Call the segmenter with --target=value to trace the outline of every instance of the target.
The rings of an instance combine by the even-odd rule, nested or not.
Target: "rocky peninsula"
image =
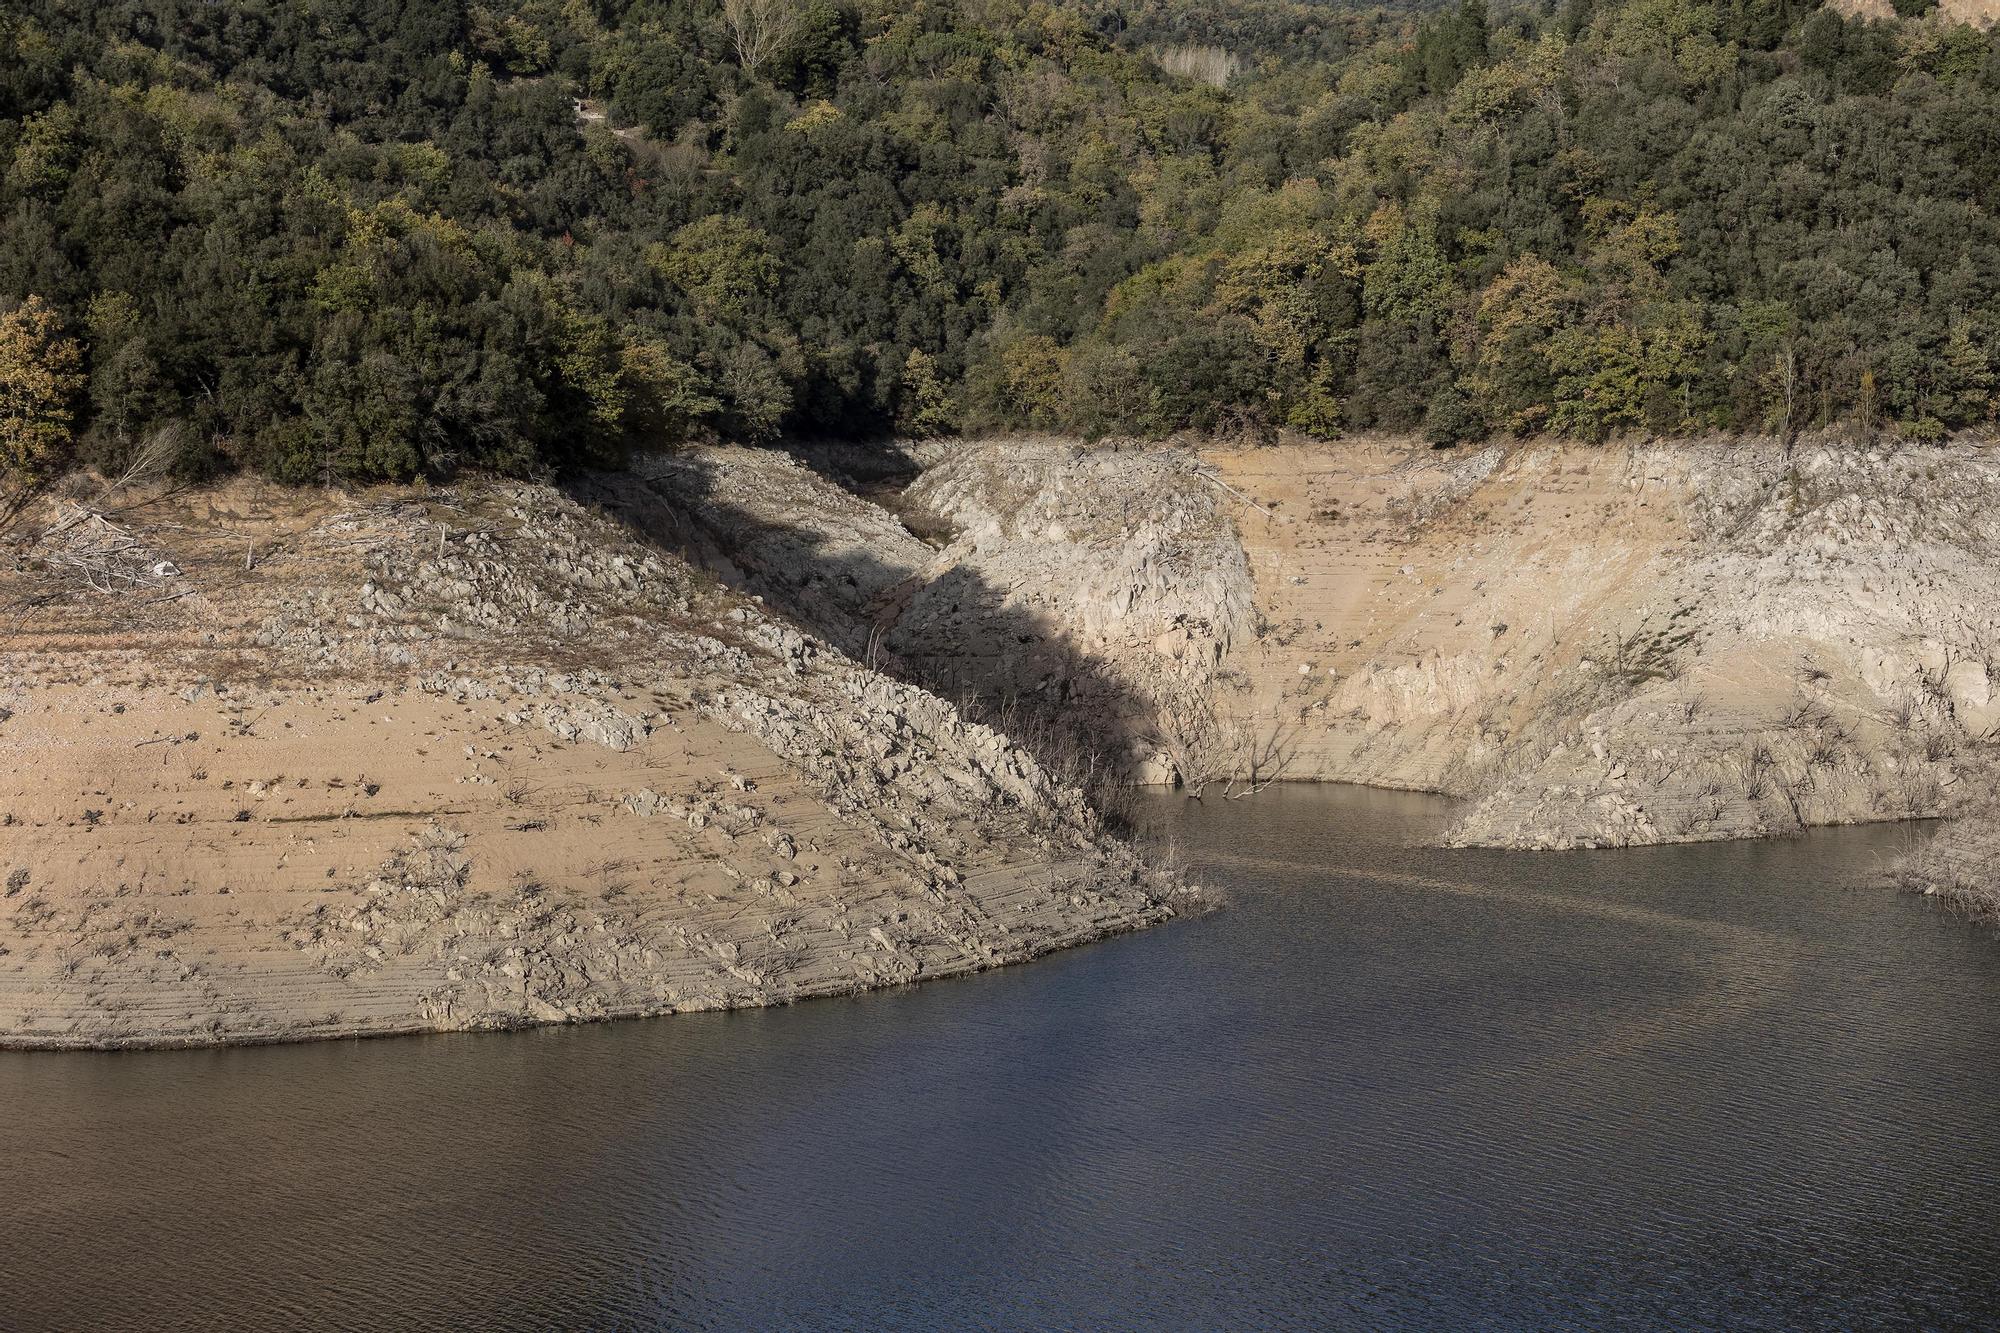
[[[548,486],[483,481],[429,493],[306,493],[241,482],[215,489],[105,497],[81,483],[17,516],[0,576],[0,676],[0,1044],[98,1048],[246,1042],[493,1027],[777,1003],[988,968],[1172,917],[1194,898],[1104,830],[1084,801],[1003,736],[921,690],[871,671],[716,583],[622,523]]]

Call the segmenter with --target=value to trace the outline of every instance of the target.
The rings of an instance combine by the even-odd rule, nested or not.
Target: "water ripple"
[[[1862,883],[1902,831],[1849,830],[1789,843],[1543,857],[1414,847],[1445,812],[1424,797],[1275,789],[1223,810],[1161,803],[1201,871],[1232,893],[1231,911],[977,978],[785,1010],[524,1034],[159,1055],[0,1055],[12,1146],[0,1168],[0,1326],[15,1328],[1106,1329],[1991,1327],[2000,1313],[2000,941]]]

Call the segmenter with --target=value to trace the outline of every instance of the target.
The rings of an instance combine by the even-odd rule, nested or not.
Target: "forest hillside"
[[[1440,445],[1506,434],[1594,440],[1630,433],[1799,432],[1837,421],[1927,440],[1992,419],[2000,316],[2000,34],[1948,21],[1923,0],[1838,9],[1795,0],[1583,0],[1406,11],[1286,3],[709,0],[16,0],[0,27],[0,466],[44,476],[74,459],[116,472],[139,451],[189,472],[244,467],[292,481],[534,472],[697,439],[1050,429],[1079,434],[1424,432]]]

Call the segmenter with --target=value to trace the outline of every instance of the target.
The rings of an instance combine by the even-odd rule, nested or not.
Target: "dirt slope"
[[[2000,647],[2000,604],[1993,598],[2000,543],[1989,502],[2000,493],[2000,471],[1990,453],[1877,452],[1835,445],[1802,450],[1788,461],[1775,446],[1695,443],[1634,449],[1494,451],[1448,462],[1412,455],[1309,482],[1289,498],[1265,461],[1242,455],[1216,460],[1226,475],[1291,511],[1292,523],[1258,514],[1241,520],[1273,627],[1246,668],[1258,703],[1288,698],[1273,715],[1298,728],[1301,773],[1447,790],[1480,798],[1458,832],[1462,841],[1519,846],[1611,845],[1758,835],[1807,826],[1950,810],[1966,763],[1985,764],[1985,740],[2000,722],[1987,686],[1987,665]]]
[[[990,967],[1173,915],[1179,891],[1139,863],[1027,755],[927,694],[875,674],[709,582],[635,532],[544,486],[479,484],[427,497],[307,495],[245,485],[90,508],[50,502],[12,526],[0,581],[0,1043],[51,1047],[179,1044],[502,1026],[775,1002]]]
[[[963,529],[946,553],[994,605],[1031,608],[1030,623],[1124,688],[1122,718],[1153,771],[1198,768],[1207,781],[1279,775],[1439,790],[1475,799],[1456,837],[1470,843],[1535,847],[1614,845],[1765,835],[1809,825],[1947,813],[1984,777],[2000,710],[1993,683],[2000,642],[2000,461],[1989,448],[1875,449],[1830,442],[1786,452],[1774,443],[1730,441],[1596,448],[1529,447],[1440,454],[1402,441],[1234,451],[1095,451],[1037,441],[1001,441],[967,450],[925,475],[910,496]],[[924,598],[909,598],[889,642],[949,641],[960,630]],[[1123,505],[1107,507],[1100,493],[1119,485]]]

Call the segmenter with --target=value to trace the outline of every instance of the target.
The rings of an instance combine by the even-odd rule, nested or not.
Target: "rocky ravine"
[[[1092,748],[1116,752],[1122,769],[1146,782],[1172,779],[1171,741],[1160,725],[1166,703],[1204,701],[1231,646],[1252,639],[1257,620],[1249,561],[1229,514],[1230,493],[1197,457],[1174,449],[1093,449],[1060,440],[1017,440],[986,446],[926,446],[907,455],[921,474],[890,511],[780,452],[734,448],[697,448],[643,467],[649,511],[634,520],[718,574],[867,660],[992,716],[1055,723],[1053,729],[1086,732]],[[635,515],[642,504],[620,476],[591,487],[591,496]],[[839,451],[819,451],[813,462],[826,473],[841,470]]]
[[[879,528],[883,513],[782,457],[716,449],[677,460],[726,495],[735,535],[786,531],[785,515],[809,508],[822,533],[802,553],[766,539],[734,574],[781,604],[803,607],[910,678],[987,701],[1050,700],[1078,725],[1094,725],[1137,776],[1237,787],[1276,776],[1437,790],[1471,799],[1457,842],[1516,847],[1613,846],[1768,835],[1813,825],[1955,813],[1988,781],[2000,703],[2000,459],[1990,447],[1902,448],[1726,440],[1599,448],[1532,446],[1444,454],[1399,441],[1228,451],[1100,447],[1035,439],[997,441],[940,452],[899,503],[938,544]],[[837,558],[865,523],[870,557],[854,570]]]
[[[1100,830],[1084,803],[1014,745],[925,692],[875,673],[709,581],[633,532],[546,487],[481,482],[434,495],[318,496],[256,487],[39,505],[12,524],[0,566],[0,1044],[55,1047],[176,1045],[506,1026],[779,1002],[985,968],[1170,917],[1192,899]]]

